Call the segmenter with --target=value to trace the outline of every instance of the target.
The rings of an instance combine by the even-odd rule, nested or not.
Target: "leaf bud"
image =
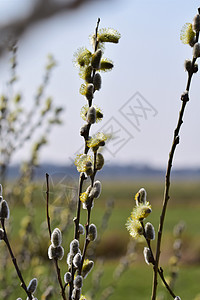
[[[99,69],[100,67],[100,63],[102,55],[102,51],[103,50],[99,49],[92,55],[92,59],[91,64],[94,69]]]
[[[181,101],[185,101],[185,102],[189,101],[188,91],[186,91],[182,93],[181,97]]]
[[[101,88],[102,80],[101,79],[101,75],[99,73],[95,73],[93,81],[94,86],[94,90],[100,90]]]
[[[200,15],[198,14],[194,17],[193,22],[193,30],[197,32],[199,32],[200,30]]]
[[[83,277],[81,275],[77,275],[75,279],[74,280],[74,284],[75,288],[80,289],[82,288],[83,282]]]
[[[97,228],[95,224],[91,224],[89,225],[88,234],[88,239],[91,241],[95,241],[97,237]]]
[[[184,65],[185,71],[190,72],[191,70],[192,63],[190,59],[186,59],[184,63]]]
[[[66,283],[70,283],[72,279],[72,276],[70,272],[66,272],[64,275],[64,282]]]
[[[155,238],[155,230],[153,225],[149,222],[147,222],[145,226],[145,230],[146,238],[149,240],[154,240]]]
[[[33,278],[30,282],[27,288],[27,291],[31,293],[32,294],[36,291],[37,285],[38,283],[37,278]]]
[[[198,58],[200,55],[200,43],[195,43],[193,49],[193,56],[194,58]]]
[[[96,111],[94,107],[92,107],[94,106],[90,107],[87,113],[87,119],[86,119],[89,124],[94,124],[96,121]]]
[[[2,200],[0,203],[0,219],[9,219],[9,217],[10,213],[8,204],[6,200]]]
[[[57,247],[61,245],[62,241],[62,236],[61,232],[59,228],[55,228],[52,233],[51,238],[51,242],[55,248],[56,247]]]
[[[79,253],[78,253],[74,256],[73,261],[73,263],[76,268],[80,268],[81,266],[82,259],[82,255]]]
[[[148,247],[144,247],[144,251],[143,251],[145,262],[148,264],[153,263],[154,260],[153,259],[150,249]]]
[[[94,89],[94,85],[91,83],[90,83],[86,86],[85,95],[88,101],[91,101],[93,98]]]
[[[96,160],[96,167],[95,165],[96,169],[97,170],[101,170],[104,164],[104,158],[102,154],[101,153],[97,153]]]

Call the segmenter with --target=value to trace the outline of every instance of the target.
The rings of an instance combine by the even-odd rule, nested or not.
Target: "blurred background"
[[[197,11],[197,1],[132,1],[128,0],[90,1],[41,1],[27,1],[23,0],[7,1],[1,0],[0,8],[1,55],[0,59],[1,91],[6,94],[9,68],[9,57],[6,51],[8,40],[16,35],[18,39],[17,66],[18,80],[15,85],[15,90],[21,93],[23,97],[23,106],[28,108],[40,84],[47,55],[52,53],[57,63],[57,67],[53,70],[50,82],[44,96],[51,96],[56,104],[65,107],[62,116],[63,125],[54,129],[50,134],[48,147],[43,148],[40,155],[40,162],[53,162],[61,164],[69,164],[82,144],[82,140],[78,133],[83,121],[79,113],[81,108],[85,103],[85,99],[79,92],[79,88],[82,82],[78,75],[78,71],[73,64],[73,54],[81,46],[91,47],[88,37],[93,33],[96,25],[97,17],[101,18],[100,27],[112,27],[118,30],[122,36],[118,46],[108,45],[104,56],[114,60],[114,68],[112,72],[103,74],[103,82],[101,91],[96,93],[94,102],[102,108],[104,113],[104,120],[93,129],[94,133],[110,120],[114,130],[119,136],[119,144],[110,146],[116,148],[105,152],[106,159],[111,163],[119,163],[123,164],[138,163],[147,164],[157,167],[165,167],[169,149],[180,106],[180,95],[185,89],[187,75],[184,71],[183,65],[186,58],[191,58],[192,50],[188,45],[183,45],[180,40],[180,32],[183,25],[187,22],[192,22],[193,18]],[[181,133],[181,145],[177,150],[175,161],[175,167],[196,167],[200,165],[200,143],[197,137],[199,124],[198,114],[200,106],[198,86],[200,74],[196,74],[192,82],[191,97],[184,119],[185,123]],[[16,152],[12,159],[12,164],[29,157],[30,144],[26,142],[21,150]],[[143,111],[138,107],[138,100],[134,96],[138,91],[140,95],[140,103],[149,110]],[[134,107],[134,112],[138,117],[130,116],[130,106]],[[148,103],[141,101],[142,96]],[[118,126],[115,121],[119,122]],[[133,97],[132,101],[128,102]]]
[[[115,61],[112,72],[102,73],[102,89],[95,93],[94,103],[103,109],[104,117],[101,122],[92,127],[92,133],[102,131],[113,134],[114,138],[107,143],[104,152],[106,162],[103,170],[97,174],[103,185],[102,198],[98,200],[92,212],[92,219],[98,227],[99,238],[94,246],[89,249],[88,257],[96,261],[93,274],[88,275],[83,292],[88,294],[88,299],[135,299],[140,300],[149,299],[151,293],[152,269],[144,263],[143,255],[144,241],[134,241],[129,238],[125,225],[134,205],[134,195],[142,187],[146,188],[149,200],[152,205],[152,213],[148,219],[157,229],[163,196],[165,169],[181,102],[179,97],[186,87],[187,75],[184,71],[184,60],[192,57],[192,48],[180,42],[180,32],[185,23],[191,23],[197,11],[197,1],[187,1],[75,0],[28,0],[0,0],[0,77],[1,113],[0,117],[1,151],[1,183],[3,183],[3,194],[8,202],[11,210],[11,217],[7,224],[14,248],[27,281],[36,276],[39,280],[38,299],[50,299],[44,295],[49,286],[56,286],[56,280],[52,265],[47,260],[47,249],[49,242],[45,218],[45,172],[50,173],[50,204],[52,227],[59,226],[64,234],[66,256],[73,233],[73,222],[71,217],[75,215],[78,185],[78,173],[72,162],[84,143],[78,132],[84,121],[80,117],[80,109],[87,103],[79,91],[82,82],[73,63],[74,53],[80,47],[84,46],[92,50],[89,37],[95,30],[97,19],[101,19],[100,28],[109,27],[117,29],[122,35],[118,45],[106,45],[105,56]],[[181,132],[180,142],[174,158],[172,177],[171,196],[164,234],[161,263],[164,267],[168,281],[179,295],[189,299],[198,300],[199,285],[196,279],[200,276],[199,264],[200,260],[199,226],[200,200],[199,180],[200,176],[200,141],[198,137],[200,122],[199,113],[200,109],[199,72],[193,76],[190,95]],[[5,248],[1,242],[0,299],[14,300],[13,295],[23,296]],[[160,283],[158,300],[170,299]],[[62,265],[62,273],[67,272],[65,260]],[[85,224],[85,215],[83,211],[81,222]],[[57,299],[56,288],[51,299]]]

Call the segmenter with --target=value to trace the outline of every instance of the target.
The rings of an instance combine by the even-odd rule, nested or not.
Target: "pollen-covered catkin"
[[[83,265],[81,275],[82,273],[83,278],[86,278],[89,273],[92,269],[94,265],[94,262],[91,260],[87,260],[86,262],[85,260]]]

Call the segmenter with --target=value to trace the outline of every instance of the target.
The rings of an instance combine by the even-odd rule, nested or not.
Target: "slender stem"
[[[85,180],[85,176],[84,173],[82,173],[80,174],[79,183],[79,189],[78,196],[77,211],[77,215],[75,219],[74,218],[75,226],[75,233],[74,238],[78,240],[79,240],[79,227],[80,215],[81,205],[80,196],[82,192],[82,188],[84,180]]]
[[[50,174],[46,173],[46,189],[47,187],[46,192],[46,213],[47,221],[48,229],[50,238],[51,240],[51,226],[50,222],[49,209],[49,175]]]
[[[46,210],[47,210],[46,212],[48,228],[50,239],[51,241],[51,226],[50,222],[49,207],[49,174],[46,173]],[[60,269],[58,264],[58,260],[55,258],[53,259],[57,275],[57,278],[60,286],[61,292],[61,293],[63,300],[67,300],[65,293],[65,287],[64,287],[62,282]]]
[[[21,282],[21,286],[24,290],[26,293],[28,297],[28,299],[32,300],[33,298],[32,294],[29,291],[28,293],[27,287],[24,280],[21,272],[17,263],[17,261],[15,257],[10,244],[8,238],[6,230],[5,225],[4,219],[1,219],[2,228],[4,232],[4,238],[3,238],[6,244],[10,255],[14,266],[18,276]]]
[[[176,128],[174,131],[174,135],[171,148],[169,155],[166,174],[165,179],[165,186],[163,203],[162,210],[160,217],[160,221],[158,231],[157,241],[156,254],[154,269],[154,274],[152,290],[152,295],[151,299],[156,300],[157,288],[157,274],[159,270],[159,263],[161,248],[161,243],[162,237],[165,218],[167,207],[168,202],[170,198],[169,192],[170,188],[170,181],[172,164],[176,148],[179,143],[179,134],[181,126],[183,123],[183,117],[185,109],[188,100],[189,100],[189,96],[188,99],[182,99],[183,100]],[[194,65],[197,59],[193,57],[191,68],[191,70],[188,74],[188,78],[186,87],[186,91],[189,93],[191,82],[192,77],[194,73],[193,72]],[[199,35],[197,33],[196,38],[196,42],[198,42]]]
[[[166,281],[164,275],[163,269],[161,267],[159,268],[158,269],[158,273],[165,286],[169,292],[172,296],[174,298],[177,296],[175,295],[170,287]],[[143,221],[141,221],[141,223],[143,230],[143,235],[146,241],[151,254],[152,259],[152,263],[154,267],[155,265],[155,260],[154,255],[152,250],[150,241],[146,236],[145,229]]]

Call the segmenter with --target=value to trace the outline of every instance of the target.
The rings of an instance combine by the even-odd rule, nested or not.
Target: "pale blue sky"
[[[177,121],[178,113],[181,104],[180,95],[185,88],[187,77],[183,67],[185,58],[192,58],[192,49],[187,45],[183,45],[180,41],[180,31],[184,23],[192,21],[199,5],[198,1],[133,1],[129,0],[119,1],[91,1],[81,9],[68,13],[61,14],[49,20],[41,22],[28,31],[19,42],[18,72],[20,76],[20,81],[16,88],[25,95],[26,100],[24,106],[30,106],[30,100],[39,84],[47,54],[52,52],[59,64],[54,71],[47,95],[53,96],[56,103],[65,106],[65,111],[63,115],[64,125],[54,129],[50,137],[49,146],[44,148],[41,153],[41,160],[62,163],[70,163],[69,157],[74,157],[74,153],[81,147],[83,141],[79,135],[79,128],[83,123],[79,115],[79,111],[86,102],[83,96],[79,95],[79,87],[82,82],[78,76],[78,71],[72,64],[73,54],[79,46],[89,46],[88,35],[92,33],[95,27],[97,18],[101,18],[101,27],[112,27],[118,29],[122,35],[119,45],[108,45],[105,52],[105,56],[111,58],[115,64],[113,71],[102,75],[103,82],[101,91],[95,94],[94,103],[103,109],[105,117],[102,122],[92,127],[95,133],[102,126],[112,128],[117,132],[116,141],[108,143],[108,148],[105,152],[106,159],[113,163],[145,163],[157,166],[165,166],[167,160],[173,134],[174,127]],[[198,72],[193,79],[191,93],[191,100],[188,104],[181,133],[181,139],[175,157],[174,166],[200,166],[200,143],[199,136],[200,120],[199,116],[200,106],[200,76]],[[0,19],[6,20],[5,15],[11,15],[24,1],[6,1],[0,0]],[[7,57],[0,61],[1,90],[5,91],[7,61]],[[30,147],[28,145],[16,154],[14,161],[18,161],[28,156]],[[129,114],[131,106],[134,113],[142,115],[136,119]],[[147,109],[144,115],[138,107],[141,102]],[[131,97],[138,91],[140,97]]]

